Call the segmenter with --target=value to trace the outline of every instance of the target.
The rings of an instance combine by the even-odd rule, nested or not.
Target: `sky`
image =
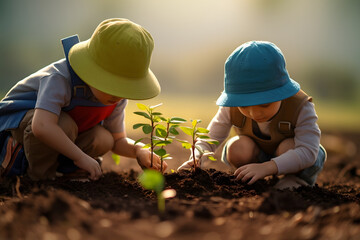
[[[284,52],[290,76],[304,86],[314,87],[312,81],[318,81],[321,87],[331,81],[336,83],[328,86],[341,89],[343,81],[357,84],[355,90],[360,84],[360,49],[357,45],[360,34],[360,29],[357,25],[359,18],[360,2],[353,0],[338,1],[334,0],[305,0],[301,1],[289,0],[153,0],[64,0],[60,1],[48,0],[1,0],[0,5],[0,25],[1,29],[0,40],[0,92],[4,93],[16,82],[43,67],[63,57],[60,39],[77,33],[82,41],[88,39],[98,24],[103,20],[114,17],[127,18],[145,27],[152,35],[155,41],[155,47],[152,58],[151,67],[159,80],[164,94],[192,94],[201,95],[210,94],[216,97],[223,89],[224,62],[231,52],[242,43],[252,40],[264,40],[273,42]],[[322,95],[321,90],[317,94]]]

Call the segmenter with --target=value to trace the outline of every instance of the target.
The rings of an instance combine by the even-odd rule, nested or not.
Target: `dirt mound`
[[[89,239],[237,239],[360,239],[360,233],[360,158],[358,153],[351,155],[335,152],[330,149],[328,159],[323,172],[319,175],[318,184],[314,188],[302,187],[294,191],[284,190],[280,191],[273,188],[278,180],[275,176],[259,181],[252,185],[248,185],[236,180],[232,174],[212,169],[169,173],[165,174],[166,188],[176,189],[177,197],[166,200],[166,209],[164,213],[158,213],[156,196],[153,192],[143,189],[137,181],[138,171],[107,172],[100,180],[93,182],[73,182],[64,180],[31,182],[27,177],[8,179],[0,184],[0,239],[68,239],[72,240]],[[352,135],[345,139],[359,145],[359,138]]]

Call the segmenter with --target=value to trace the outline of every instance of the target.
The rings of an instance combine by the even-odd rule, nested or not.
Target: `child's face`
[[[105,105],[111,105],[117,103],[121,100],[123,99],[123,98],[107,94],[97,89],[90,86],[89,86],[93,94],[99,102],[100,102]]]
[[[238,107],[238,108],[243,115],[257,122],[265,122],[269,120],[278,112],[281,105],[281,101],[271,103],[258,105],[243,107]]]

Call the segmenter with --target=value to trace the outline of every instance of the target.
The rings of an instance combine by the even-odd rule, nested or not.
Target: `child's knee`
[[[96,157],[104,155],[104,154],[113,149],[114,143],[114,139],[111,133],[103,127],[98,125],[89,130],[84,132],[80,134],[79,135],[75,143],[86,153],[92,157]]]
[[[97,151],[104,152],[104,154],[112,149],[114,145],[114,139],[112,135],[109,131],[102,127],[98,126],[99,127],[95,127],[95,137],[93,138],[92,145],[93,149],[94,148],[99,150]]]
[[[61,112],[59,117],[58,124],[60,127],[70,139],[74,142],[78,135],[78,127],[76,123],[71,116],[64,112]]]
[[[256,155],[257,152],[258,154],[258,148],[254,141],[249,137],[245,136],[238,136],[229,140],[228,144],[227,145],[227,158],[228,162],[232,164],[233,166],[238,167],[251,162],[255,159]]]
[[[294,149],[295,147],[295,143],[293,138],[288,138],[284,140],[279,144],[279,145],[276,150],[275,155],[278,156],[286,152],[291,149]]]

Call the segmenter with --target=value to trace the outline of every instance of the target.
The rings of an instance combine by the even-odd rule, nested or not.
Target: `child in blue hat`
[[[226,142],[222,155],[222,161],[235,169],[234,173],[237,179],[252,184],[258,180],[270,175],[285,175],[275,187],[280,189],[314,185],[326,159],[326,151],[320,144],[320,138],[321,132],[317,124],[317,117],[311,97],[301,90],[299,84],[289,77],[282,52],[275,44],[263,41],[252,41],[243,44],[234,50],[225,62],[225,69],[224,90],[217,101],[218,111],[208,126],[210,137],[217,140],[221,143],[228,137],[231,127],[235,128],[237,135]],[[214,152],[216,147],[200,140],[197,145],[204,150]],[[189,160],[178,169],[185,169],[191,167],[193,161]],[[205,159],[198,152],[201,164]]]

